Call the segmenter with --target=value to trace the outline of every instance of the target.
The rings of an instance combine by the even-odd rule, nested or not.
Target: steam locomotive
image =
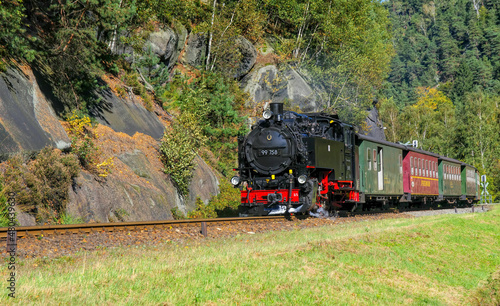
[[[262,120],[253,126],[251,131],[247,136],[238,138],[238,175],[231,178],[231,183],[241,191],[240,215],[255,216],[296,213],[300,214],[320,212],[327,215],[341,211],[402,209],[431,207],[451,205],[460,206],[470,205],[478,200],[479,178],[477,169],[460,161],[405,145],[379,140],[356,133],[353,126],[340,121],[338,116],[321,113],[311,113],[301,114],[290,111],[284,111],[282,103],[271,103],[269,108],[264,111]]]

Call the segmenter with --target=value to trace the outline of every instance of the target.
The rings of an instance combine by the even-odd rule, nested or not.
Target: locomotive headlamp
[[[237,186],[240,182],[240,177],[236,176],[233,176],[231,179],[231,184],[234,184],[232,185]]]
[[[271,118],[273,114],[273,112],[271,110],[267,109],[263,112],[263,118],[267,120]]]
[[[306,182],[307,178],[307,176],[303,174],[304,175],[300,175],[297,180],[298,180],[299,185],[300,184],[304,184]]]

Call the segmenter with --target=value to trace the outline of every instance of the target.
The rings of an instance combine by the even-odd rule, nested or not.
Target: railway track
[[[237,223],[242,224],[246,223],[251,224],[252,222],[281,221],[290,217],[280,216],[264,216],[262,217],[243,217],[223,218],[201,219],[168,220],[154,221],[125,222],[103,223],[74,224],[64,225],[21,226],[15,227],[17,238],[30,237],[35,237],[65,234],[86,234],[96,232],[111,232],[160,230],[170,228],[176,228],[197,227],[202,229],[208,225],[212,226],[233,224]],[[381,211],[375,210],[371,211],[351,212],[343,212],[331,217],[341,217],[345,218],[361,216],[375,216],[381,214],[395,214],[414,211],[421,211],[421,209],[409,209],[402,211],[395,210],[391,211]],[[0,227],[0,240],[4,241],[8,236],[8,227]],[[298,219],[312,218],[309,216],[298,216],[294,215],[293,218]],[[477,210],[484,210],[484,205],[480,205],[483,207],[476,207]]]
[[[120,222],[108,223],[97,223],[81,224],[59,225],[27,226],[14,227],[18,238],[25,237],[29,237],[46,236],[60,234],[82,234],[96,232],[136,231],[162,229],[173,227],[181,228],[184,227],[203,227],[203,224],[218,225],[224,224],[263,221],[283,220],[285,216],[267,216],[263,217],[242,217],[226,218],[204,219],[165,220],[159,221]],[[0,239],[5,240],[8,234],[8,228],[3,226],[0,230]]]
[[[202,224],[207,224],[214,225],[247,222],[281,220],[285,219],[285,216],[265,216],[261,217],[243,217],[223,218],[201,219],[168,220],[154,221],[124,222],[79,224],[61,225],[25,226],[15,227],[18,238],[27,237],[47,236],[57,234],[82,234],[96,232],[134,231],[141,230],[145,230],[164,229],[170,227],[202,227]],[[391,211],[375,210],[371,211],[351,212],[341,212],[334,217],[350,217],[381,214],[386,213],[396,213],[410,211],[417,211],[422,209],[409,209],[402,211],[395,210]],[[8,234],[8,227],[0,227],[0,240],[5,240]],[[302,219],[310,217],[308,216],[293,216]]]
[[[176,220],[140,222],[105,223],[20,227],[16,228],[17,239],[12,243],[6,237],[8,233],[6,228],[0,228],[0,240],[8,248],[14,246],[17,250],[17,255],[21,258],[53,258],[85,252],[96,251],[102,252],[117,247],[123,248],[154,247],[167,244],[173,247],[181,246],[186,247],[191,243],[198,243],[212,239],[251,235],[273,231],[288,231],[337,224],[344,224],[381,219],[411,218],[420,216],[412,216],[406,213],[386,213],[378,214],[371,211],[360,214],[354,214],[344,218],[315,218],[304,216],[295,216],[288,218],[282,216],[248,217],[212,219]],[[437,213],[439,211],[424,211],[422,215]],[[8,256],[9,252],[2,252],[3,256]],[[206,229],[204,234],[202,223]],[[454,213],[451,209],[449,213]]]

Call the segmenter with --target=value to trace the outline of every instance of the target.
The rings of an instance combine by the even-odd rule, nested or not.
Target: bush
[[[79,173],[78,158],[72,154],[62,154],[61,151],[49,148],[45,148],[37,155],[36,159],[25,162],[19,155],[8,160],[4,176],[6,192],[14,192],[17,194],[16,199],[17,204],[21,210],[35,215],[38,222],[42,222],[54,217],[58,219],[65,211],[67,202],[69,195],[69,189],[73,180]]]
[[[221,75],[214,73],[209,73],[205,72],[198,78],[192,81],[189,85],[182,83],[177,87],[172,88],[172,95],[177,98],[171,105],[178,107],[184,119],[184,125],[192,125],[197,126],[201,134],[196,137],[205,139],[207,145],[217,158],[218,163],[212,165],[225,175],[235,166],[237,144],[236,137],[246,133],[246,128],[244,124],[244,118],[240,114],[247,97],[237,85],[234,81],[225,80]]]
[[[8,208],[7,199],[5,195],[5,191],[3,187],[2,181],[0,179],[0,227],[7,227],[9,223]]]
[[[59,224],[80,224],[85,223],[82,217],[75,217],[66,213],[62,213],[59,217],[59,219],[57,220]]]
[[[211,218],[215,218],[217,217],[217,213],[215,211],[213,206],[204,204],[200,197],[197,197],[196,202],[196,209],[188,213],[188,218],[199,219]]]
[[[170,175],[173,182],[175,184],[181,195],[188,195],[188,189],[192,176],[192,171],[194,168],[194,158],[196,157],[195,146],[197,141],[196,137],[193,137],[193,133],[198,133],[187,130],[182,118],[173,122],[171,128],[165,131],[160,147],[160,150],[162,161],[165,165],[164,172]]]
[[[196,203],[196,209],[187,214],[189,218],[206,218],[227,217],[238,216],[238,207],[240,204],[240,190],[233,187],[227,180],[223,180],[220,185],[220,193],[217,195],[212,197],[207,205],[202,202],[200,198],[197,198]]]
[[[174,220],[179,220],[186,219],[185,215],[176,207],[175,207],[171,209],[171,213]]]
[[[114,157],[110,157],[104,160],[101,152],[94,142],[98,137],[90,118],[88,116],[79,114],[74,111],[68,119],[69,127],[68,132],[72,139],[72,150],[77,156],[82,167],[101,178],[107,177],[111,171],[114,165]]]

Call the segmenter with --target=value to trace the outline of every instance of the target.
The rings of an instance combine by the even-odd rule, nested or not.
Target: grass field
[[[168,243],[154,247],[123,248],[53,259],[25,259],[17,263],[16,299],[9,298],[7,288],[8,269],[5,263],[1,269],[2,291],[0,303],[37,304],[73,304],[82,305],[107,304],[154,305],[219,304],[322,304],[326,305],[339,304],[371,305],[387,304],[444,305],[495,304],[500,301],[500,208],[487,213],[444,215],[411,219],[393,219],[345,224],[288,232],[276,232],[252,235],[243,235],[223,240],[207,240],[201,243],[174,244]]]

